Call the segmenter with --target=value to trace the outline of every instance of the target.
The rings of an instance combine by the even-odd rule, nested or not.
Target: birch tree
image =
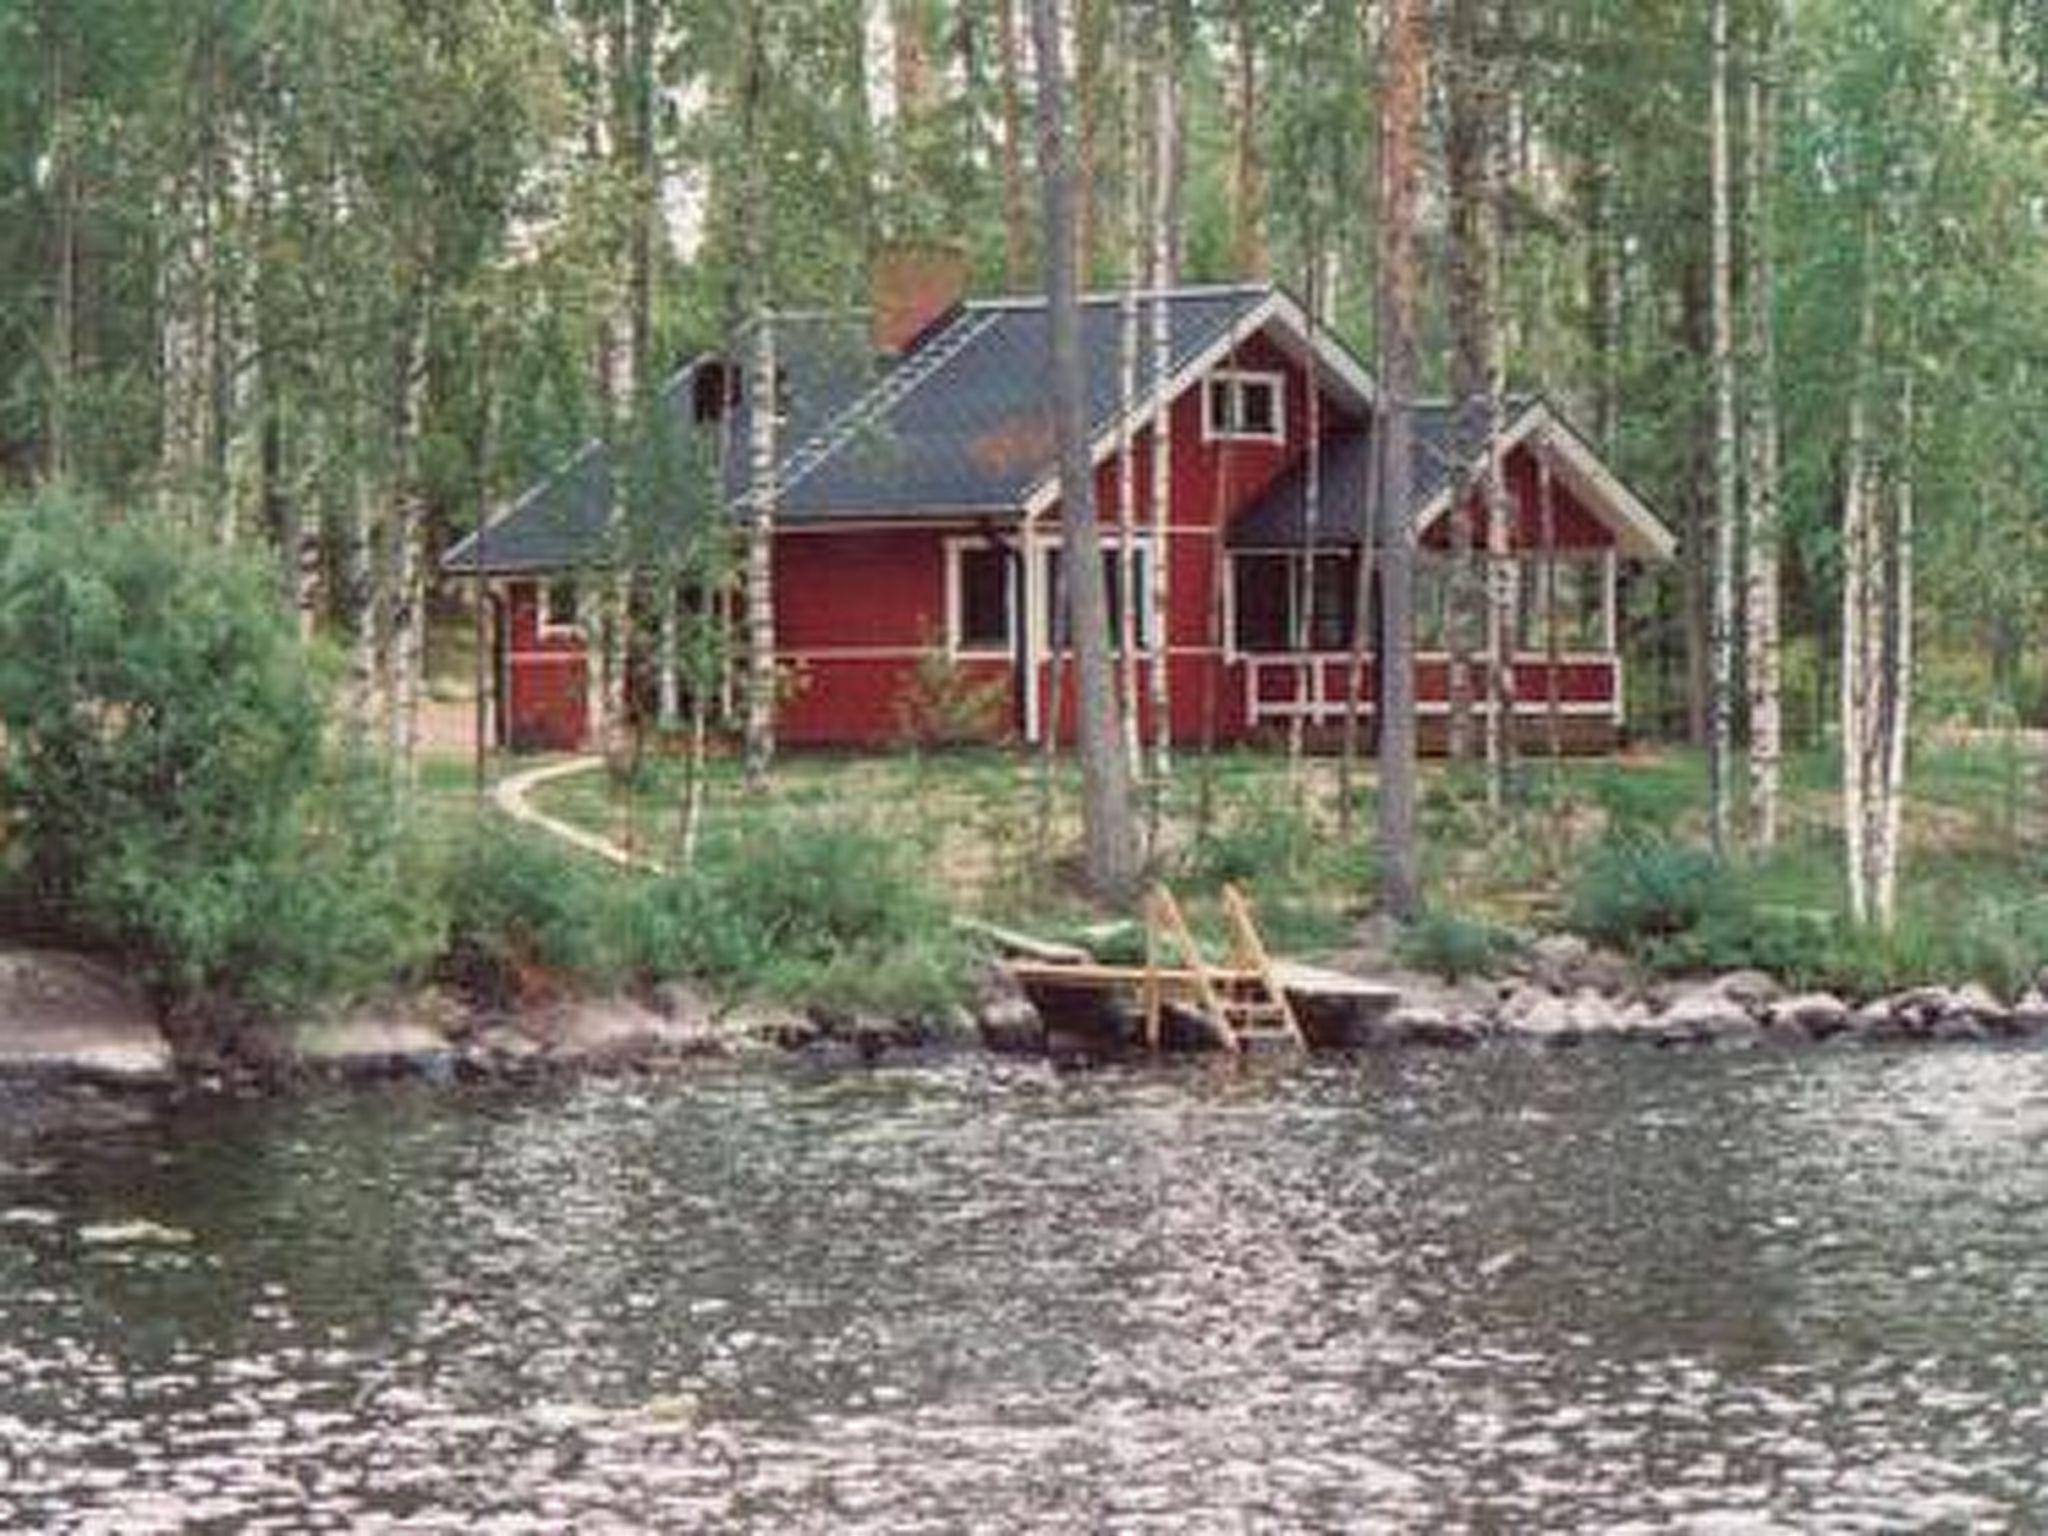
[[[1779,571],[1779,459],[1773,229],[1775,17],[1768,12],[1762,20],[1747,91],[1745,199],[1747,223],[1745,290],[1747,322],[1746,379],[1748,455],[1745,484],[1745,627],[1749,730],[1749,826],[1754,845],[1766,851],[1776,846],[1779,825],[1782,731]]]
[[[1050,391],[1059,461],[1065,600],[1075,664],[1077,733],[1083,780],[1083,814],[1088,884],[1097,896],[1122,903],[1134,895],[1139,875],[1138,849],[1108,646],[1107,608],[1090,463],[1075,265],[1073,151],[1067,130],[1058,0],[1032,0],[1033,41],[1037,68],[1038,157],[1043,190],[1043,246],[1050,348]]]
[[[1413,595],[1416,536],[1412,503],[1412,413],[1418,382],[1416,318],[1419,277],[1416,260],[1419,136],[1429,70],[1427,16],[1421,0],[1387,0],[1383,22],[1378,184],[1380,243],[1377,279],[1381,399],[1377,424],[1382,446],[1378,468],[1377,529],[1383,612],[1379,653],[1378,853],[1381,906],[1403,921],[1417,914],[1421,898],[1416,828],[1416,713],[1413,632]]]
[[[1710,143],[1714,505],[1712,527],[1708,757],[1709,820],[1713,847],[1718,855],[1729,852],[1735,639],[1734,595],[1737,482],[1729,105],[1729,0],[1711,0]]]

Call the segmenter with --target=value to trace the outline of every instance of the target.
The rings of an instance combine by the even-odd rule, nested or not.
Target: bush
[[[736,993],[758,993],[783,999],[910,1012],[930,1010],[959,999],[964,982],[966,950],[954,934],[944,905],[916,869],[902,842],[863,828],[790,822],[756,827],[709,842],[692,872],[648,883],[635,900],[630,943],[636,965],[649,979],[688,975],[703,978]]]
[[[898,728],[907,745],[928,749],[989,743],[1003,736],[1006,707],[1011,685],[1007,677],[976,679],[931,636],[926,636],[926,646],[896,702]]]
[[[1399,942],[1400,957],[1411,967],[1436,974],[1452,981],[1496,971],[1515,957],[1522,947],[1519,937],[1507,929],[1451,912],[1431,911],[1404,931]]]
[[[504,1008],[568,987],[612,984],[624,976],[629,960],[630,886],[590,859],[522,829],[496,821],[476,825],[461,841],[447,866],[444,882],[447,928],[441,968],[443,976],[483,1006]]]
[[[1727,906],[1732,890],[1723,865],[1706,851],[1660,838],[1627,834],[1611,837],[1595,848],[1574,887],[1570,904],[1570,925],[1587,938],[1626,949],[1694,930],[1712,913]]]
[[[1229,882],[1248,887],[1266,882],[1299,878],[1307,871],[1319,848],[1319,838],[1311,822],[1292,805],[1255,802],[1239,806],[1219,825],[1203,830],[1191,845],[1184,859],[1183,873],[1190,886],[1214,890]]]
[[[14,825],[6,853],[12,905],[33,913],[37,929],[64,942],[112,952],[131,965],[167,1008],[229,1015],[273,1015],[335,990],[359,990],[420,960],[431,945],[433,918],[413,894],[424,887],[396,870],[404,846],[395,815],[374,784],[331,771],[323,750],[324,694],[310,656],[275,601],[273,572],[167,530],[54,498],[0,512],[0,727],[7,741],[0,796]]]

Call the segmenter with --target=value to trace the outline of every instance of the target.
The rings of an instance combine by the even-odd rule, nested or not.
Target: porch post
[[[1018,616],[1022,627],[1020,652],[1023,659],[1021,685],[1024,691],[1023,708],[1026,742],[1036,744],[1041,738],[1039,671],[1039,640],[1044,599],[1041,548],[1034,517],[1027,513],[1022,521],[1021,540],[1023,612]]]
[[[1616,551],[1610,548],[1603,552],[1603,634],[1604,648],[1610,653],[1618,653],[1618,580],[1617,576],[1618,562]]]

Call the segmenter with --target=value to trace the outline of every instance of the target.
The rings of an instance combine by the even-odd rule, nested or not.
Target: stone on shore
[[[173,1054],[148,1001],[127,977],[107,966],[80,956],[52,951],[0,950],[0,1072],[71,1077],[140,1086],[170,1079]]]
[[[583,1000],[562,1004],[526,1022],[523,1026],[558,1064],[616,1066],[724,1054],[727,1042],[707,1018],[669,1018],[629,998]]]
[[[1779,999],[1766,1008],[1766,1021],[1773,1030],[1800,1032],[1813,1039],[1827,1039],[1852,1027],[1849,1006],[1833,994],[1822,992],[1809,992]]]
[[[1760,1036],[1760,1028],[1746,1006],[1725,986],[1723,981],[1681,992],[1670,1000],[1652,1024],[1666,1043],[1728,1045],[1754,1042]]]

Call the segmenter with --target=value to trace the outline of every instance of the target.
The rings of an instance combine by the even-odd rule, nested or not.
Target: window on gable
[[[1009,552],[1001,547],[982,544],[955,545],[955,631],[952,637],[954,650],[965,652],[1008,652],[1013,636],[1012,610],[1013,594],[1012,562]]]
[[[1204,431],[1208,440],[1281,441],[1285,438],[1283,380],[1281,374],[1227,371],[1212,374],[1206,382]]]

